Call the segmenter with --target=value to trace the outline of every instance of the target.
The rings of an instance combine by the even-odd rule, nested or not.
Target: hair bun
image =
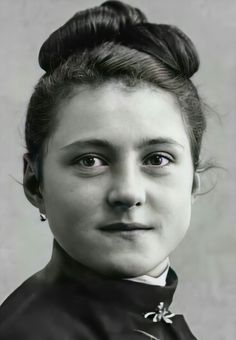
[[[117,40],[120,33],[125,27],[146,22],[146,17],[140,10],[125,4],[119,1],[106,1],[100,6],[76,13],[73,17],[62,26],[51,34],[47,40],[43,44],[39,53],[39,64],[42,69],[49,73],[53,71],[59,64],[64,62],[68,57],[77,51],[82,51],[86,49],[94,47],[104,42]]]
[[[125,45],[151,55],[155,58],[160,61],[168,67],[172,69],[175,73],[183,76],[189,78],[199,69],[199,59],[198,54],[194,45],[190,38],[179,29],[177,27],[170,25],[145,23],[143,24],[130,27],[124,35],[121,42]]]
[[[101,6],[76,13],[71,19],[49,36],[42,46],[39,53],[39,64],[47,73],[51,73],[56,67],[67,60],[69,56],[77,52],[93,48],[105,42],[114,42],[143,52],[152,56],[172,70],[176,74],[189,78],[199,69],[199,60],[197,52],[191,40],[181,30],[174,26],[168,25],[147,23],[146,17],[140,10],[125,4],[119,1],[106,1]]]

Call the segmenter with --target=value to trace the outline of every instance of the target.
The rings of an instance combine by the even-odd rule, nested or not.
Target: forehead
[[[49,142],[52,148],[60,148],[79,139],[87,139],[102,138],[110,141],[115,144],[139,143],[139,139],[170,138],[174,139],[183,144],[189,144],[180,109],[175,97],[166,91],[149,86],[144,84],[133,87],[128,87],[118,83],[108,83],[98,87],[85,86],[76,88],[71,96],[60,103],[57,112],[57,125],[54,132]]]

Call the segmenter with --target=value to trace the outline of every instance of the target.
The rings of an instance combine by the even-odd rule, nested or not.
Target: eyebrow
[[[61,148],[61,150],[66,150],[76,148],[93,147],[97,147],[109,149],[115,149],[119,148],[112,143],[105,139],[86,139],[84,140],[78,140]],[[161,137],[157,138],[151,139],[144,139],[139,143],[135,146],[135,149],[140,149],[144,148],[148,146],[156,145],[167,146],[173,146],[180,147],[184,150],[184,146],[175,140],[171,138]]]

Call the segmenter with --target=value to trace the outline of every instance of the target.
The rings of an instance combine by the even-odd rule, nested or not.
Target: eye
[[[154,153],[145,158],[144,163],[144,165],[147,165],[157,167],[163,167],[167,165],[172,161],[172,157],[169,155],[165,155],[158,153]]]
[[[105,161],[102,159],[96,156],[92,155],[86,155],[79,158],[78,158],[73,162],[78,165],[79,165],[84,168],[95,168],[107,165]]]

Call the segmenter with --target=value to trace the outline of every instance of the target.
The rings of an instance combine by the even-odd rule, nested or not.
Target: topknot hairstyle
[[[180,74],[189,78],[198,70],[199,64],[198,54],[191,40],[181,31],[176,27],[168,25],[148,23],[146,17],[140,10],[124,4],[119,1],[107,1],[100,6],[77,13],[61,27],[51,34],[42,46],[39,55],[39,63],[42,69],[49,73],[53,72],[55,68],[66,61],[70,55],[82,52],[87,49],[92,49],[106,42],[112,42],[149,54],[168,67],[176,74]]]
[[[190,79],[199,67],[199,60],[197,52],[191,40],[177,27],[169,25],[149,23],[145,15],[138,9],[118,1],[106,1],[100,6],[76,13],[71,19],[49,36],[42,46],[39,53],[39,64],[45,72],[37,84],[29,102],[25,127],[25,136],[27,148],[30,158],[37,163],[39,181],[43,180],[42,167],[44,146],[55,128],[57,105],[72,92],[74,87],[85,84],[99,85],[107,81],[122,81],[128,86],[134,86],[141,82],[165,89],[174,95],[179,103],[190,141],[194,168],[197,172],[199,165],[199,158],[203,133],[206,127],[206,123],[200,99],[197,90]]]
[[[50,35],[48,39],[44,43],[41,48],[39,54],[39,63],[42,69],[49,73],[53,71],[57,66],[66,61],[71,54],[78,53],[87,49],[91,49],[102,44],[102,43],[112,41],[117,42],[121,42],[121,36],[128,27],[146,22],[146,18],[142,12],[128,5],[126,5],[118,1],[107,1],[100,6],[76,13],[73,17],[62,26]]]

